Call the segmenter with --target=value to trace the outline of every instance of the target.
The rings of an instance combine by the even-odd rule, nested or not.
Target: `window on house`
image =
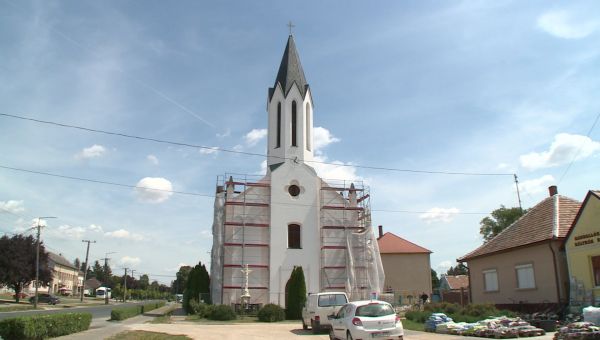
[[[281,145],[281,102],[279,102],[277,108],[277,131],[276,148],[279,148]]]
[[[497,273],[496,269],[490,269],[492,270],[487,270],[483,271],[484,281],[484,291],[489,292],[499,291],[498,290],[498,280]]]
[[[533,264],[527,264],[515,266],[516,273],[517,279],[517,287],[520,289],[528,289],[535,288],[535,282]]]
[[[600,286],[600,256],[595,256],[591,258],[592,262],[592,266],[594,278],[594,283],[596,287]]]
[[[297,108],[296,101],[293,101],[292,104],[291,125],[291,135],[292,139],[291,144],[293,146],[297,146]]]
[[[311,147],[310,124],[310,116],[311,112],[310,111],[310,107],[309,103],[306,103],[306,108],[305,112],[306,120],[306,128],[305,126],[306,132],[306,147],[308,151],[311,151]]]
[[[288,248],[293,249],[301,249],[301,241],[300,236],[301,234],[300,225],[295,224],[292,224],[288,225]]]

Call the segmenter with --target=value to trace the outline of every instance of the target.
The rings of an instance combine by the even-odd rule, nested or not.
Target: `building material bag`
[[[583,308],[583,312],[584,322],[590,322],[594,324],[595,325],[600,325],[600,308],[592,307],[594,306],[588,306],[590,307]]]

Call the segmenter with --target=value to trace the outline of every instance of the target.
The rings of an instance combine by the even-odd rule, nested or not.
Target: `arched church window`
[[[300,225],[296,224],[289,224],[288,227],[288,248],[291,249],[301,249],[301,240],[300,236],[301,234],[301,230]]]
[[[310,107],[309,103],[306,103],[306,108],[305,112],[306,120],[306,125],[305,129],[306,133],[306,147],[308,151],[311,151],[311,138],[310,131],[311,133],[310,114],[311,114]]]
[[[292,104],[291,125],[291,139],[292,137],[291,145],[293,146],[297,146],[297,108],[296,101],[293,101]]]
[[[277,131],[276,148],[279,148],[281,145],[281,102],[279,102],[277,108]]]

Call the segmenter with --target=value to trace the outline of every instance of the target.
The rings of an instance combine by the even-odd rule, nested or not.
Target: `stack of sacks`
[[[594,306],[588,306],[590,307],[583,308],[583,316],[584,320],[582,321],[592,323],[595,325],[600,325],[600,308],[592,307]]]
[[[436,332],[436,327],[437,325],[449,322],[453,322],[453,320],[442,313],[434,313],[426,320],[425,325],[425,331],[430,332]]]
[[[573,322],[564,327],[561,327],[558,332],[556,332],[554,336],[554,340],[569,340],[574,339],[581,340],[596,339],[600,339],[600,327],[595,326],[592,322]]]

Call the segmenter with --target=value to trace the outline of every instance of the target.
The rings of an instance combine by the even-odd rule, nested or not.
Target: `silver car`
[[[330,333],[330,339],[403,339],[404,332],[400,318],[396,314],[392,305],[384,301],[372,300],[351,302],[343,306],[337,314],[328,317],[332,325],[332,329]]]

